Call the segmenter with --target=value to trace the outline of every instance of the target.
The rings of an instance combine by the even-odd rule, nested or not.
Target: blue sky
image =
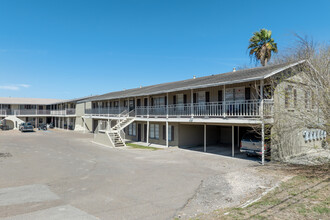
[[[123,0],[119,1],[83,0],[0,0],[0,97],[9,97],[63,98],[67,99],[166,82],[207,75],[231,71],[233,67],[248,65],[255,66],[250,61],[247,51],[248,41],[254,31],[264,28],[271,29],[280,51],[293,44],[293,33],[312,36],[316,41],[330,41],[330,0],[298,1],[253,1],[169,0]]]

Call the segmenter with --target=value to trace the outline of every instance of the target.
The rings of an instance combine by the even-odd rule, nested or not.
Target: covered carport
[[[179,137],[179,147],[181,148],[203,152],[211,153],[225,156],[229,156],[242,158],[246,158],[245,154],[240,152],[240,147],[239,149],[241,139],[245,132],[250,129],[251,131],[251,127],[244,125],[203,124],[180,124]]]

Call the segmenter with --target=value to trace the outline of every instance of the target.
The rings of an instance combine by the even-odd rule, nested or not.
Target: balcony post
[[[193,99],[193,89],[191,89],[191,101],[190,105],[191,111],[191,118],[195,117],[194,116],[194,111],[193,104],[194,106]]]
[[[169,111],[168,106],[169,101],[168,92],[166,95],[166,118],[168,118]]]
[[[36,105],[35,104],[36,108],[36,115],[38,115],[38,106]]]
[[[222,110],[223,117],[226,117],[226,87],[224,84],[223,89],[223,101],[222,106],[223,112]]]
[[[147,118],[149,118],[149,104],[150,106],[149,99],[149,94],[147,97]],[[149,129],[148,128],[148,130],[149,130]]]

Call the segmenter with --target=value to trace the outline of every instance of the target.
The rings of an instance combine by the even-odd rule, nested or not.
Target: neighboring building
[[[233,156],[239,152],[239,146],[242,136],[247,130],[265,125],[270,126],[276,121],[274,109],[284,106],[284,110],[287,106],[287,100],[281,99],[279,95],[281,90],[285,89],[288,79],[292,77],[290,69],[305,62],[301,61],[295,63],[274,65],[230,72],[169,83],[160,84],[110,93],[102,95],[68,101],[58,101],[46,103],[34,103],[35,107],[31,110],[21,102],[17,112],[3,103],[0,112],[18,113],[16,116],[27,120],[32,117],[55,123],[56,127],[65,129],[69,125],[76,130],[92,132],[96,133],[94,141],[108,146],[125,146],[125,140],[168,146],[177,146],[181,147],[194,146],[203,146],[205,152],[208,146],[222,146]],[[300,145],[296,145],[291,141],[287,148],[304,149],[304,145],[310,145],[310,141],[305,141],[303,135],[288,132],[288,135]],[[290,150],[284,155],[278,153],[280,144],[278,139],[275,146],[272,142],[272,147],[275,151],[278,159],[300,153],[302,150]],[[284,80],[274,87],[271,82],[279,76]],[[320,145],[320,141],[314,140],[313,145]],[[263,139],[265,132],[261,132]],[[1,97],[0,104],[4,101]]]
[[[52,123],[55,127],[60,128],[73,130],[75,129],[76,111],[76,102],[84,98],[69,100],[48,99],[30,98],[20,98],[4,97],[0,97],[0,120],[6,119],[6,123],[10,129],[18,129],[19,124],[23,122],[31,122],[36,128],[39,124]]]

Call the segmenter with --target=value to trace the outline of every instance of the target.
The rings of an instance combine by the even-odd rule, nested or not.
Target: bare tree
[[[291,68],[290,78],[286,79],[289,82],[298,86],[292,87],[289,86],[282,91],[282,98],[287,101],[287,107],[293,107],[294,113],[289,115],[297,120],[294,121],[302,126],[320,129],[330,132],[330,53],[330,47],[329,43],[316,43],[307,37],[303,38],[296,34],[296,44],[294,47],[290,48],[283,54],[277,57],[276,62],[279,63],[288,63],[296,61],[306,61],[301,64]],[[297,90],[301,91],[299,95]]]
[[[284,63],[289,64],[300,62],[301,63],[292,67],[266,80],[264,93],[271,93],[274,101],[271,120],[264,116],[265,130],[265,140],[271,139],[272,149],[272,158],[282,159],[287,155],[295,155],[303,152],[307,146],[311,148],[316,146],[311,143],[302,143],[301,141],[304,130],[323,130],[330,134],[330,81],[330,46],[328,43],[318,44],[306,37],[304,39],[296,34],[296,43],[292,48],[288,48],[285,52],[277,56],[273,63],[278,64]],[[269,110],[264,104],[264,112],[266,115]],[[260,126],[253,129],[261,134]],[[255,90],[260,92],[257,86]]]

